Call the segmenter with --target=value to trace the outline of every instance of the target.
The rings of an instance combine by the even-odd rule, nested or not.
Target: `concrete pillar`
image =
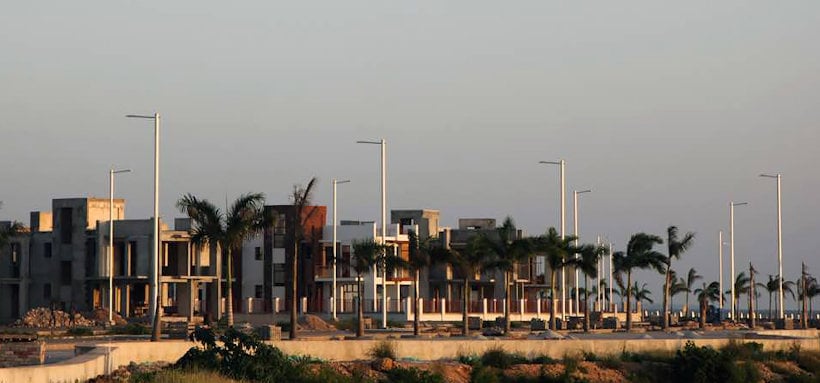
[[[525,312],[525,308],[526,300],[524,299],[520,299],[519,302],[519,314],[522,319],[523,317],[523,316]]]
[[[187,317],[190,322],[193,318],[193,302],[194,298],[193,287],[193,281],[189,280],[188,282],[183,285],[181,289],[177,288],[177,300],[176,304],[179,315],[182,315]]]
[[[482,299],[482,310],[483,318],[486,318],[488,313],[488,302],[486,298]]]
[[[423,308],[424,307],[423,302],[424,302],[423,298],[419,298],[418,303],[418,312],[420,319],[424,311]]]
[[[308,305],[308,301],[307,297],[302,297],[301,300],[301,312],[304,316],[305,313],[307,313]]]
[[[536,303],[536,318],[541,319],[541,299],[539,298],[537,298]]]
[[[446,298],[441,298],[441,305],[440,309],[441,315],[441,320],[445,320],[444,319],[446,312]]]

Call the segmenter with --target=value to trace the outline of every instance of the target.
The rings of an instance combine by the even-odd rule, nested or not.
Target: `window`
[[[52,256],[52,246],[51,242],[45,242],[43,245],[43,254],[44,258],[51,258]]]
[[[273,280],[274,286],[285,286],[285,264],[277,263],[273,263]]]
[[[259,261],[263,260],[263,256],[262,249],[261,247],[255,247],[254,252],[255,250],[254,256],[255,260]]]
[[[255,298],[259,299],[263,298],[263,295],[264,289],[263,285],[255,285]]]
[[[277,214],[273,232],[273,248],[284,248],[285,246],[286,223],[287,223],[285,214]]]
[[[71,267],[72,267],[71,261],[60,261],[60,266],[61,285],[70,285],[72,281],[72,271]]]
[[[43,286],[43,299],[46,300],[50,300],[52,297],[52,285],[49,283],[45,283]]]
[[[72,244],[72,228],[73,224],[72,219],[72,208],[60,208],[60,231],[61,243],[66,244]]]

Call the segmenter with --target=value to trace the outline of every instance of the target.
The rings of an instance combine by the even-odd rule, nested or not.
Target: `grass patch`
[[[217,383],[239,383],[239,381],[225,377],[215,372],[207,371],[199,371],[170,369],[157,372],[137,374],[131,376],[129,382],[134,383],[198,383],[202,382]]]
[[[67,335],[81,337],[86,336],[90,336],[94,335],[93,331],[91,328],[87,327],[73,327],[69,329],[68,329],[66,333]]]
[[[484,366],[493,367],[501,369],[506,369],[515,364],[524,364],[528,362],[526,358],[519,354],[511,353],[506,351],[500,347],[494,347],[484,352],[481,357],[481,364]]]

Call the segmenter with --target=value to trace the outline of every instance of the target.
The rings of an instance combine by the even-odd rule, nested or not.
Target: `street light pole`
[[[159,332],[161,311],[159,308],[159,275],[158,271],[159,265],[159,244],[161,240],[159,236],[159,162],[160,130],[160,114],[155,112],[153,116],[147,115],[125,115],[129,118],[153,119],[154,123],[154,194],[152,255],[150,261],[149,288],[149,309],[153,329],[151,341],[158,341],[160,336]]]
[[[734,209],[735,207],[749,204],[745,202],[739,203],[730,202],[730,244],[731,272],[731,277],[729,282],[731,286],[731,319],[733,322],[737,322],[735,306],[736,302],[735,289],[735,272],[734,241]]]
[[[368,144],[378,144],[381,148],[381,244],[386,244],[386,165],[386,142],[383,138],[378,141],[357,141],[357,143]],[[382,253],[383,270],[382,279],[382,327],[387,329],[387,296],[386,287],[387,269],[385,261],[386,253]],[[375,307],[376,275],[377,267],[374,267],[374,305]]]
[[[719,232],[719,247],[718,251],[719,265],[719,315],[722,321],[723,299],[723,245],[724,247],[723,238],[723,232],[721,229]]]
[[[337,247],[337,185],[351,182],[348,180],[339,181],[333,178],[332,182],[333,188],[333,226],[332,233],[333,237],[332,266],[332,292],[331,296],[332,304],[331,306],[332,310],[332,317],[335,322],[337,319]]]
[[[777,193],[776,197],[777,201],[777,243],[778,265],[778,301],[779,305],[778,310],[778,316],[780,320],[784,318],[783,272],[782,251],[782,225],[781,202],[781,174],[772,175],[764,174],[760,174],[761,177],[776,179],[777,187]]]
[[[114,262],[113,240],[114,230],[113,224],[114,182],[114,174],[125,173],[132,171],[130,169],[114,170],[112,167],[109,171],[109,222],[108,261],[109,287],[108,302],[108,321],[110,325],[114,325],[113,318],[113,304],[114,286],[113,288]]]
[[[566,201],[565,200],[565,169],[566,161],[562,159],[558,161],[539,161],[540,164],[544,164],[559,165],[560,202],[560,235],[563,240],[565,236]],[[565,319],[566,307],[566,281],[565,268],[561,267],[561,295],[562,309],[561,316],[562,320]]]
[[[575,242],[576,248],[579,244],[579,235],[578,212],[578,197],[580,194],[589,193],[592,191],[590,190],[581,190],[583,191],[573,190],[574,222],[574,236],[576,237]],[[576,294],[575,311],[576,313],[580,313],[580,305],[579,282],[579,271],[577,267],[575,267],[575,274],[574,285]],[[576,252],[575,256],[576,260],[579,256]]]

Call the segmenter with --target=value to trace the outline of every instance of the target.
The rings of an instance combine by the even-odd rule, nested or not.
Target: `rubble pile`
[[[25,327],[47,328],[51,327],[62,328],[74,327],[79,326],[83,327],[94,326],[94,321],[87,319],[77,312],[73,315],[60,310],[54,310],[44,307],[40,307],[29,310],[23,317],[19,324]]]
[[[102,308],[100,309],[96,309],[91,312],[87,316],[90,320],[94,321],[96,325],[105,326],[108,322],[109,314],[108,309]],[[118,313],[114,312],[112,317],[115,325],[120,326],[127,325],[128,322],[119,315]]]
[[[328,323],[319,317],[314,315],[304,315],[298,319],[297,325],[297,329],[301,330],[314,331],[335,331],[336,327]]]

